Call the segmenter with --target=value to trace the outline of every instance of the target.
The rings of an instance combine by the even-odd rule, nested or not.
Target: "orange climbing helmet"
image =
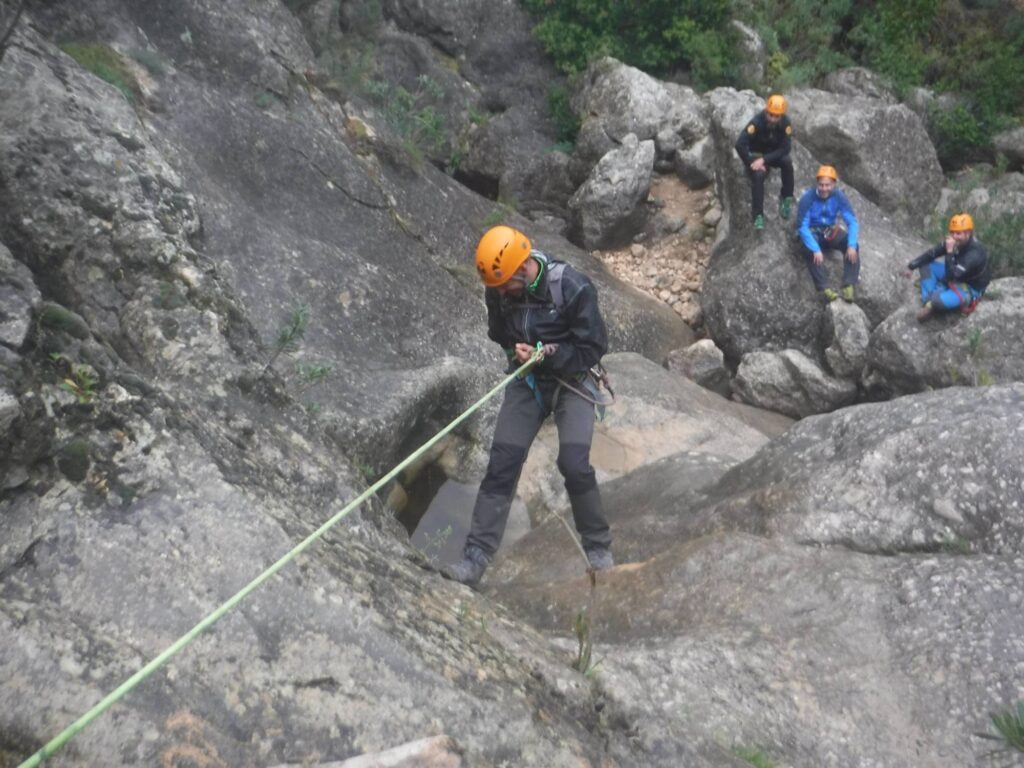
[[[824,177],[832,179],[834,182],[838,182],[838,177],[836,169],[832,166],[826,165],[821,165],[817,171],[816,176],[816,180]]]
[[[973,231],[974,226],[972,217],[966,213],[959,213],[952,216],[949,222],[948,231],[952,233],[956,232]]]
[[[787,107],[786,99],[781,94],[773,94],[768,97],[766,105],[766,111],[770,114],[776,116],[781,116],[785,114]]]
[[[481,237],[476,250],[476,266],[481,280],[488,287],[497,287],[507,282],[526,260],[531,251],[531,243],[524,234],[511,227],[500,225],[491,228]]]

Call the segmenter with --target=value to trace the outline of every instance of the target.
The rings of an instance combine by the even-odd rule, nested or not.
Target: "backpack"
[[[599,362],[584,375],[580,383],[586,392],[582,392],[570,384],[559,379],[560,383],[596,405],[596,416],[599,421],[603,420],[606,407],[615,403],[615,396],[608,373],[602,364]],[[554,262],[548,268],[548,285],[552,300],[556,310],[561,316],[565,303],[561,283],[564,270],[567,265],[565,262]]]

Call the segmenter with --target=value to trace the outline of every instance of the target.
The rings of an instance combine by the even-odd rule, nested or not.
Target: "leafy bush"
[[[993,133],[991,124],[978,117],[968,105],[960,104],[946,110],[934,104],[929,110],[928,128],[941,164],[944,168],[956,168],[968,163],[984,159],[986,148],[991,141]]]
[[[422,149],[437,150],[443,145],[445,138],[445,120],[431,101],[440,101],[444,95],[443,87],[427,75],[419,75],[414,91],[382,81],[370,81],[365,87],[366,95],[381,107],[384,118],[402,140],[406,150],[415,160],[422,161]]]
[[[681,67],[689,68],[698,86],[704,88],[731,82],[735,76],[736,37],[729,24],[729,1],[724,0],[644,0],[635,3],[624,0],[521,0],[522,5],[539,21],[533,32],[560,68],[569,75],[580,72],[593,60],[606,54],[656,75],[665,74]]]
[[[843,31],[850,23],[852,0],[768,0],[760,3],[745,2],[737,4],[736,13],[756,28],[764,41],[769,53],[769,62],[765,78],[775,89],[782,90],[812,81],[819,76],[840,67],[855,63],[843,50],[842,39]]]
[[[851,42],[857,47],[857,57],[860,62],[889,78],[899,91],[922,82],[925,71],[937,54],[926,47],[925,42],[939,12],[941,0],[891,0],[870,8],[858,20],[849,37]]]
[[[983,236],[979,236],[990,256],[994,277],[1017,276],[1024,276],[1024,212],[1007,213],[991,218],[987,211],[981,211],[975,218],[975,225]]]
[[[550,88],[547,96],[548,112],[555,126],[557,141],[563,145],[573,146],[580,128],[580,121],[572,109],[570,103],[570,98],[566,87],[558,85]]]

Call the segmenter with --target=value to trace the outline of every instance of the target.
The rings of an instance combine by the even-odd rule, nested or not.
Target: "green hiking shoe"
[[[828,303],[832,302],[839,298],[839,294],[834,290],[830,288],[826,288],[821,291],[821,294]]]
[[[855,298],[855,289],[853,285],[846,285],[841,290],[841,296],[843,300],[849,303],[853,302]]]
[[[790,217],[794,200],[794,197],[783,197],[780,201],[779,210],[780,216],[784,221]]]
[[[753,225],[754,230],[763,230],[765,227],[765,220],[763,214],[759,214],[754,218]]]

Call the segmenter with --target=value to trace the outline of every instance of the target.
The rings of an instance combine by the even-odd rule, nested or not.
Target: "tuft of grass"
[[[593,660],[593,646],[590,623],[586,608],[582,608],[574,617],[572,625],[572,630],[577,640],[578,647],[577,654],[572,667],[586,677],[591,677],[602,660]]]
[[[453,532],[453,527],[449,524],[444,528],[432,534],[430,533],[425,534],[425,543],[421,551],[431,563],[437,565],[437,559],[448,540]]]
[[[747,747],[740,745],[733,745],[731,749],[732,753],[737,757],[745,761],[756,768],[775,768],[775,764],[761,748],[757,747]]]
[[[61,49],[87,70],[117,88],[130,104],[134,104],[141,93],[138,83],[122,56],[110,46],[102,43],[89,43],[67,42],[60,45]]]
[[[971,541],[955,533],[949,533],[944,537],[940,543],[940,550],[948,554],[963,555],[967,555],[971,554],[973,550]]]
[[[990,755],[1002,752],[1017,752],[1024,753],[1024,699],[1017,704],[1016,709],[990,714],[991,722],[995,733],[981,732],[974,734],[978,737],[1003,743],[1001,747],[989,753]]]
[[[379,107],[385,120],[399,138],[403,148],[417,166],[422,164],[425,151],[435,151],[441,148],[445,141],[445,119],[435,104],[442,102],[445,94],[443,86],[428,75],[417,76],[415,88],[411,91],[400,85],[396,86],[384,81],[372,80],[365,84],[364,91],[367,97]]]
[[[299,343],[304,336],[308,323],[309,307],[303,304],[297,304],[291,310],[285,322],[279,329],[274,342],[271,346],[271,354],[261,374],[261,378],[267,374],[273,367],[277,360],[282,354],[287,355],[294,354],[298,349]]]

